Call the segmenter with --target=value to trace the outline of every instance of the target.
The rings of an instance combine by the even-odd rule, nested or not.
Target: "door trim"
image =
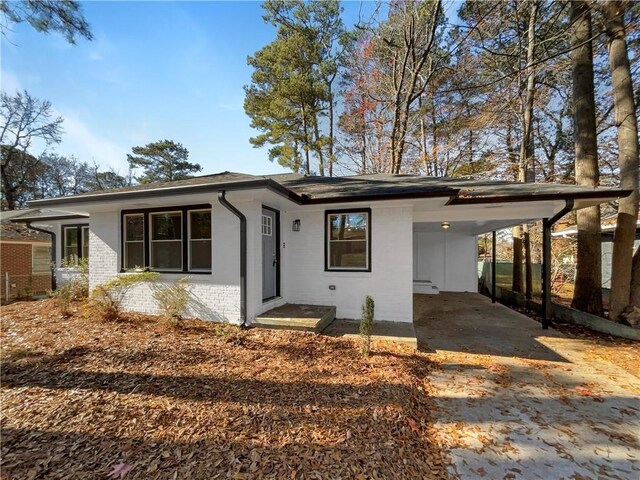
[[[280,211],[276,209],[263,204],[261,208],[275,213],[275,226],[274,228],[275,232],[276,254],[276,289],[274,296],[262,299],[262,302],[265,303],[281,296],[281,250],[280,243],[281,239],[280,224]],[[264,258],[261,266],[264,268]]]

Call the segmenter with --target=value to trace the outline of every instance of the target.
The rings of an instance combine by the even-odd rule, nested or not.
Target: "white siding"
[[[324,272],[324,232],[325,209],[293,212],[283,216],[283,230],[285,247],[283,251],[283,284],[286,300],[290,303],[329,305],[337,306],[337,318],[360,318],[362,302],[367,294],[375,300],[375,319],[408,322],[412,322],[412,207],[373,207],[371,215],[371,239],[372,258],[371,272]],[[291,232],[291,224],[294,219],[301,219],[301,232]],[[333,205],[326,210],[341,208]],[[330,290],[329,285],[334,285],[336,290]]]

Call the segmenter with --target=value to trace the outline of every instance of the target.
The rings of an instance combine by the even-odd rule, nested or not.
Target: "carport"
[[[428,352],[455,352],[484,355],[491,355],[560,362],[566,361],[562,356],[547,347],[538,340],[540,336],[540,323],[499,303],[492,303],[491,299],[479,293],[449,292],[442,292],[438,295],[414,294],[414,325],[419,349]],[[553,329],[545,332],[545,337],[563,337]]]
[[[547,329],[550,324],[551,308],[550,286],[551,282],[551,229],[556,222],[569,212],[599,204],[609,200],[628,195],[630,191],[622,190],[614,192],[608,191],[577,189],[573,186],[559,190],[549,184],[507,184],[485,189],[481,186],[475,186],[452,198],[437,210],[430,202],[416,202],[413,207],[413,294],[448,292],[477,292],[477,236],[491,232],[493,237],[493,250],[491,282],[492,303],[496,302],[496,231],[514,226],[541,220],[543,228],[542,247],[542,328]]]

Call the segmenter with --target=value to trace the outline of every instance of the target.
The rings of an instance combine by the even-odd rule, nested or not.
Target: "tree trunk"
[[[315,141],[315,148],[318,156],[319,164],[319,176],[325,176],[325,171],[324,154],[323,154],[317,117],[317,113],[314,113],[313,120],[313,125]]]
[[[418,103],[420,115],[420,140],[421,158],[423,166],[425,171],[425,175],[430,175],[430,170],[428,161],[427,148],[426,131],[425,118],[426,112],[423,111],[422,96],[419,96]]]
[[[538,1],[531,2],[531,9],[528,28],[527,51],[527,62],[528,72],[525,102],[524,123],[526,130],[525,140],[523,143],[524,147],[522,151],[524,162],[523,169],[524,177],[526,182],[535,182],[535,156],[533,133],[533,126],[534,112],[533,114],[536,83],[536,72],[533,66],[535,59],[535,28],[538,12]],[[524,236],[525,262],[525,295],[527,299],[533,298],[533,273],[530,236],[528,224],[523,226]]]
[[[632,276],[630,290],[630,305],[637,307],[640,307],[640,245],[636,250],[636,251],[633,257],[632,266]]]
[[[334,97],[332,89],[332,82],[329,82],[329,135],[328,152],[329,156],[328,161],[328,166],[329,176],[332,177],[333,175],[333,165],[335,160],[334,153],[334,107],[333,103],[334,101]]]
[[[431,116],[432,120],[431,124],[432,136],[431,162],[432,166],[432,175],[437,176],[439,175],[438,166],[438,152],[437,123],[436,108],[434,95],[432,93],[431,112]]]
[[[619,203],[616,228],[614,236],[609,319],[619,321],[620,315],[630,302],[631,296],[632,262],[638,207],[639,162],[638,157],[638,129],[629,59],[628,55],[624,22],[625,2],[613,1],[602,5],[605,20],[608,43],[609,62],[611,71],[617,129],[618,156],[621,188],[633,190],[632,194],[625,198],[620,199]]]
[[[301,107],[302,119],[302,124],[303,128],[304,138],[303,148],[305,156],[305,174],[310,176],[310,169],[309,146],[309,142],[308,129],[306,119],[306,112],[304,106]]]
[[[17,205],[16,185],[11,185],[10,177],[7,173],[7,169],[12,159],[14,150],[8,147],[8,151],[5,152],[7,157],[0,167],[0,176],[4,198],[7,210],[16,210]]]
[[[535,26],[538,8],[538,1],[533,1],[531,5],[531,9],[528,27],[526,63],[527,63],[527,80],[523,116],[523,135],[520,152],[520,172],[521,177],[520,181],[529,182],[535,182],[534,157],[534,152],[532,136],[533,122],[533,111],[535,92],[535,77],[536,73],[533,67],[535,59]]]
[[[593,188],[598,185],[599,177],[597,147],[593,72],[593,59],[591,37],[591,14],[589,5],[584,1],[573,1],[571,5],[571,44],[575,49],[572,55],[572,71],[574,118],[574,129],[576,182],[580,185]],[[578,210],[577,215],[577,260],[575,284],[572,306],[577,309],[597,315],[603,316],[602,296],[601,265],[600,211],[599,205]]]

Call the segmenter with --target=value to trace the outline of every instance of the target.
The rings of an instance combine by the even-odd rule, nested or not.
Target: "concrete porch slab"
[[[395,342],[405,344],[417,350],[417,341],[414,327],[412,323],[384,321],[374,321],[372,338],[378,340]],[[332,324],[327,327],[323,333],[332,336],[350,338],[359,337],[359,329],[360,321],[348,319],[336,319]]]
[[[318,333],[322,332],[335,318],[336,310],[336,306],[301,305],[303,304],[284,304],[284,305],[271,309],[257,316],[252,323],[252,326],[261,328],[294,330],[307,331]]]

